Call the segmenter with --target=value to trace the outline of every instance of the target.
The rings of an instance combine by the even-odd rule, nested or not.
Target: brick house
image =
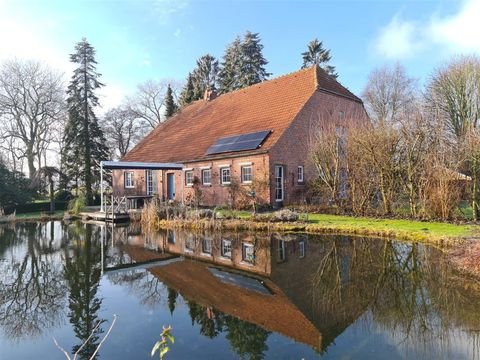
[[[210,92],[206,93],[205,98],[194,102],[157,127],[124,156],[121,162],[178,163],[183,165],[183,170],[113,170],[113,195],[126,196],[157,195],[161,198],[182,201],[197,199],[204,205],[234,204],[239,205],[251,203],[252,190],[259,201],[275,207],[304,201],[307,182],[315,177],[315,169],[310,159],[311,134],[322,124],[329,123],[339,127],[348,119],[364,118],[365,112],[362,101],[316,65],[308,68],[242,89],[218,96]]]

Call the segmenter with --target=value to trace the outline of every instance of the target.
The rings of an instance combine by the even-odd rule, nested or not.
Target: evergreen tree
[[[263,46],[260,41],[259,34],[247,31],[244,36],[241,48],[242,49],[241,60],[241,66],[240,64],[241,72],[240,81],[241,87],[246,87],[266,80],[271,74],[266,71],[265,66],[269,62],[262,55]]]
[[[226,48],[225,52],[219,73],[218,78],[219,89],[220,93],[225,93],[236,90],[242,88],[239,80],[241,72],[242,41],[238,35],[233,42]]]
[[[67,91],[68,119],[64,136],[64,150],[62,155],[67,174],[71,176],[77,181],[82,180],[85,187],[86,203],[91,204],[93,200],[92,185],[99,175],[99,163],[107,157],[106,141],[93,109],[98,105],[98,98],[94,92],[104,85],[97,80],[101,75],[96,71],[95,50],[84,37],[75,47],[75,53],[70,55],[70,61],[78,65],[74,72]]]
[[[331,59],[330,50],[323,48],[323,42],[314,39],[308,43],[307,51],[302,53],[303,62],[302,69],[309,67],[315,64],[317,65],[327,72],[331,77],[337,78],[339,74],[337,74],[334,66],[327,64]]]
[[[173,96],[173,92],[171,87],[169,83],[166,93],[165,98],[165,108],[166,106],[165,112],[165,116],[167,119],[174,115],[176,112],[178,108]]]
[[[263,48],[259,34],[247,31],[241,40],[239,36],[228,46],[223,57],[222,68],[219,74],[218,82],[220,87],[220,91],[224,93],[246,87],[266,80],[270,74],[266,71],[265,66],[268,62],[263,56],[262,52]]]
[[[219,68],[218,60],[214,56],[207,54],[199,58],[196,63],[196,68],[192,71],[193,96],[193,100],[202,99],[207,89],[214,89]]]
[[[194,91],[192,75],[193,74],[189,73],[187,79],[187,81],[181,92],[180,97],[180,106],[184,107],[185,106],[189,105],[190,103],[194,101]]]

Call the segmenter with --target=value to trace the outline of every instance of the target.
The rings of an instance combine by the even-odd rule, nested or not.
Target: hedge
[[[30,203],[18,205],[12,205],[4,207],[5,214],[12,214],[15,210],[17,214],[24,213],[46,212],[50,212],[50,202],[39,202],[37,203]],[[55,210],[66,210],[68,206],[68,202],[55,201]]]

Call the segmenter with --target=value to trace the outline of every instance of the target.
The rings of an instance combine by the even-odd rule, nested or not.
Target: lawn
[[[340,230],[363,230],[375,232],[387,232],[391,231],[401,233],[409,233],[413,235],[431,236],[437,238],[463,238],[473,236],[477,233],[479,228],[475,225],[459,225],[440,222],[425,222],[409,220],[361,218],[344,216],[317,214],[309,214],[308,219],[309,223],[327,227],[335,228]]]

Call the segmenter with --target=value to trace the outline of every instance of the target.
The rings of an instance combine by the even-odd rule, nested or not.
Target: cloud
[[[435,16],[431,18],[429,29],[431,40],[436,43],[445,46],[453,52],[463,51],[470,52],[480,52],[480,0],[470,0],[464,2],[459,10],[456,14],[442,18]]]
[[[423,21],[418,21],[403,19],[400,14],[396,14],[387,25],[382,28],[373,43],[376,54],[389,59],[396,59],[398,60],[416,56],[423,51],[434,51],[448,54],[452,54],[460,52],[473,52],[480,53],[480,22],[477,15],[480,14],[480,0],[465,0],[460,2],[460,6],[458,10],[452,14],[441,16],[437,14],[433,14],[427,19]]]
[[[179,13],[183,11],[187,8],[189,4],[189,0],[154,0],[154,9],[160,23],[164,24],[171,20],[173,15],[177,15]]]
[[[375,49],[377,53],[387,58],[399,59],[407,57],[413,54],[421,45],[416,39],[417,28],[415,24],[412,22],[402,20],[397,13],[392,19],[381,31],[381,32],[375,43]]]

